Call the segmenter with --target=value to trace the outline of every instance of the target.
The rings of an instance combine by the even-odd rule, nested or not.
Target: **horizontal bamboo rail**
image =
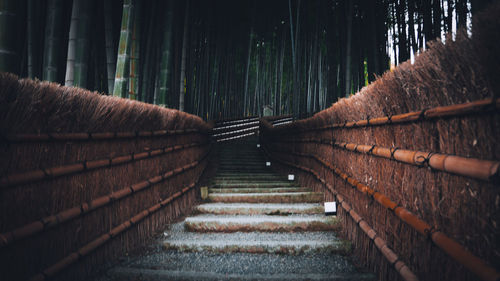
[[[290,134],[294,134],[302,132],[311,131],[325,130],[337,128],[353,128],[382,125],[403,123],[410,122],[427,120],[437,118],[452,117],[483,112],[496,111],[500,110],[500,98],[487,98],[489,99],[480,100],[466,103],[447,106],[442,106],[396,115],[391,115],[375,118],[369,118],[361,120],[334,124],[313,128],[298,128],[297,130],[289,131]]]
[[[160,199],[160,202],[140,212],[128,220],[119,225],[72,253],[47,268],[38,274],[29,279],[31,281],[38,281],[49,280],[63,270],[94,251],[99,247],[110,241],[110,240],[137,224],[145,218],[166,206],[173,201],[189,191],[196,186],[196,182],[187,186],[180,191],[165,199]]]
[[[220,139],[215,140],[218,142],[222,142],[235,139],[242,138],[248,136],[255,135],[256,133],[256,131],[252,131],[252,132],[244,134],[238,135],[240,134],[236,135],[235,135],[228,137]]]
[[[406,209],[400,206],[382,193],[376,191],[344,173],[332,164],[322,159],[315,155],[306,153],[288,152],[284,152],[303,157],[308,157],[314,159],[324,166],[332,171],[337,175],[359,191],[368,195],[373,199],[386,208],[392,210],[396,216],[421,234],[429,237],[431,241],[456,261],[478,276],[483,280],[492,281],[497,281],[500,277],[500,273],[488,265],[481,259],[474,255],[458,243],[447,236],[443,233],[422,220]]]
[[[194,129],[184,129],[182,130],[164,130],[148,131],[126,132],[94,132],[96,133],[88,132],[66,133],[52,133],[30,134],[9,134],[2,136],[0,134],[0,140],[4,140],[8,142],[31,142],[54,141],[74,141],[97,140],[124,139],[143,137],[153,137],[170,136],[190,134],[193,133],[208,134],[209,131]]]
[[[426,165],[434,169],[463,176],[489,181],[498,181],[500,178],[500,161],[485,160],[481,159],[464,157],[454,155],[439,153],[410,150],[396,148],[389,148],[372,145],[365,145],[352,143],[338,142],[327,140],[322,140],[306,139],[302,140],[278,141],[276,142],[291,142],[314,143],[333,146],[345,150],[377,156],[383,158],[390,159],[417,166],[422,166]]]
[[[194,168],[207,156],[209,152],[207,152],[198,160],[154,177],[145,180],[125,187],[110,194],[96,198],[90,201],[69,209],[64,210],[58,213],[27,224],[8,232],[0,233],[0,249],[9,245],[16,241],[26,238],[72,220],[117,201],[134,194],[147,189],[156,184]]]
[[[251,122],[238,124],[232,125],[226,125],[212,128],[213,132],[217,131],[223,131],[230,130],[235,128],[248,127],[250,126],[259,124],[260,121],[256,120],[258,121],[253,121]],[[216,132],[218,133],[220,132]]]
[[[44,168],[5,176],[0,179],[0,188],[4,188],[22,184],[32,183],[40,180],[52,178],[70,174],[92,170],[100,168],[109,167],[135,161],[154,157],[180,150],[198,146],[207,145],[209,142],[203,142],[201,143],[193,143],[181,145],[170,146],[162,148],[140,152],[132,153],[111,158],[93,160],[48,168]]]
[[[254,121],[259,120],[259,117],[250,117],[246,118],[242,118],[244,119],[239,118],[235,119],[229,119],[217,121],[216,120],[215,124],[217,127],[222,126],[224,126],[232,124],[236,124],[241,123]]]
[[[329,189],[336,198],[339,204],[351,217],[362,230],[374,243],[377,248],[383,255],[391,266],[393,266],[405,281],[418,281],[418,278],[404,262],[400,260],[397,254],[390,248],[385,240],[379,237],[374,229],[359,215],[333,187],[330,183],[327,183],[325,179],[320,176],[317,172],[312,169],[273,157],[271,155],[265,147],[264,149],[265,153],[272,158],[283,164],[302,170],[311,174],[324,185]]]
[[[245,127],[241,129],[233,130],[229,130],[224,132],[213,134],[212,136],[217,139],[218,138],[222,136],[232,135],[236,135],[242,133],[246,133],[250,131],[257,131],[259,128],[259,126],[251,126],[249,127]]]

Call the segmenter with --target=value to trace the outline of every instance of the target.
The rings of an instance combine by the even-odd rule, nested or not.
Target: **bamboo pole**
[[[339,128],[354,128],[374,126],[395,124],[435,119],[435,118],[454,117],[477,113],[497,112],[500,108],[500,98],[489,98],[481,100],[465,103],[446,106],[441,106],[433,108],[396,115],[366,119],[355,121],[339,123],[313,128],[303,128],[292,131],[288,130],[290,134],[295,134],[307,131],[312,131],[325,130]]]
[[[159,82],[158,99],[156,103],[160,105],[166,106],[167,102],[167,96],[170,92],[169,84],[170,80],[172,65],[172,59],[173,55],[172,48],[172,42],[173,16],[174,18],[173,9],[173,3],[168,1],[167,5],[167,9],[165,17],[164,33],[163,35],[162,50],[160,72]]]
[[[16,28],[17,24],[18,10],[19,0],[0,0],[0,71],[5,72],[18,73],[19,69],[18,60],[19,56],[16,45],[18,33]]]
[[[409,281],[418,281],[418,278],[411,270],[397,255],[389,246],[386,241],[379,237],[373,228],[363,219],[359,215],[333,187],[333,186],[325,181],[317,172],[312,169],[282,160],[272,156],[264,145],[263,150],[268,156],[285,165],[293,167],[311,174],[331,191],[337,198],[340,207],[342,207],[351,217],[362,230],[374,243],[377,248],[385,257],[389,264],[391,264],[404,280]]]
[[[136,152],[119,156],[93,160],[47,168],[43,168],[20,173],[7,175],[0,178],[0,188],[5,188],[18,185],[32,183],[40,180],[53,178],[91,170],[113,166],[150,158],[170,153],[176,151],[209,144],[209,142],[205,142],[201,143],[193,143],[181,145],[169,146],[151,150],[147,150],[140,152]]]
[[[186,74],[186,54],[188,47],[188,41],[189,9],[189,5],[190,1],[188,0],[186,2],[184,21],[182,49],[181,62],[180,84],[179,85],[180,90],[179,97],[179,110],[184,112],[186,89],[187,89]]]
[[[276,142],[290,142],[315,143],[332,146],[349,151],[362,153],[388,159],[390,159],[417,166],[423,166],[425,165],[434,169],[463,176],[475,178],[487,181],[498,181],[500,178],[500,161],[485,160],[474,158],[470,158],[447,154],[424,151],[407,150],[393,147],[389,148],[372,145],[365,145],[352,143],[338,142],[327,140],[304,139],[302,140],[278,141]]]
[[[199,161],[195,161],[191,163],[178,168],[173,169],[167,172],[140,182],[124,187],[109,194],[94,199],[72,208],[66,209],[58,213],[40,219],[4,233],[0,233],[0,248],[5,247],[19,240],[24,239],[52,228],[77,218],[92,211],[99,209],[114,202],[135,194],[137,192],[151,188],[152,186],[196,167]]]
[[[190,129],[181,129],[177,130],[164,130],[148,131],[126,132],[109,132],[87,133],[53,133],[31,134],[9,134],[5,136],[1,136],[1,138],[9,142],[31,142],[54,141],[74,141],[97,140],[125,139],[130,138],[149,137],[172,136],[196,133],[203,134],[208,134],[210,130]]]
[[[129,71],[130,75],[129,82],[129,98],[133,100],[137,100],[137,96],[138,94],[140,73],[139,68],[140,46],[141,17],[141,2],[136,2],[133,20],[133,24],[131,40],[130,59]]]
[[[50,266],[46,268],[40,273],[30,278],[29,281],[40,281],[52,279],[52,278],[71,265],[77,262],[82,258],[90,254],[113,238],[119,235],[137,224],[147,217],[168,205],[172,202],[192,189],[196,186],[196,182],[189,185],[165,199],[160,198],[160,202],[138,213],[134,216],[89,243]]]
[[[58,79],[58,63],[60,55],[60,50],[62,38],[62,26],[61,24],[63,16],[63,0],[49,0],[47,7],[47,17],[45,29],[45,34],[43,64],[43,74],[42,79],[48,81],[56,82]]]
[[[120,37],[118,49],[117,64],[116,62],[115,80],[113,92],[113,96],[118,96],[124,98],[128,98],[128,86],[129,72],[130,58],[131,36],[133,23],[134,13],[134,0],[124,0],[123,4],[122,19]]]
[[[497,281],[500,277],[500,273],[490,266],[484,261],[471,253],[461,245],[434,227],[432,227],[426,222],[422,220],[406,209],[400,206],[383,194],[372,189],[344,173],[332,164],[312,154],[292,152],[287,151],[284,153],[290,153],[297,156],[313,158],[325,167],[329,169],[359,191],[368,195],[383,206],[393,211],[395,215],[422,235],[429,236],[434,244],[440,248],[452,258],[459,263],[475,274],[483,280],[492,281]],[[308,168],[310,172],[314,170]]]
[[[116,59],[117,55],[114,50],[115,44],[113,38],[112,14],[111,0],[104,0],[105,30],[105,36],[106,56],[107,70],[108,92],[109,94],[113,94],[115,76],[116,64]]]

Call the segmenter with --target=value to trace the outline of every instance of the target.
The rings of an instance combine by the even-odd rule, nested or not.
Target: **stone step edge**
[[[331,217],[325,220],[318,219],[306,220],[295,220],[291,219],[279,221],[278,216],[268,216],[269,218],[260,217],[256,219],[259,221],[247,222],[244,221],[244,216],[239,216],[239,220],[227,221],[213,219],[218,216],[215,216],[211,219],[199,220],[188,220],[191,218],[187,218],[184,222],[185,230],[191,232],[223,232],[227,233],[238,232],[297,232],[320,231],[340,231],[341,225],[339,218]]]
[[[302,214],[321,214],[324,212],[324,208],[321,204],[315,203],[294,203],[290,204],[278,203],[204,203],[206,204],[201,204],[195,207],[195,212],[201,214],[237,215],[257,215],[261,214],[270,215],[279,215]]]
[[[136,280],[140,276],[144,280],[229,280],[312,280],[371,280],[375,280],[375,276],[370,273],[365,273],[319,274],[312,273],[306,274],[293,274],[289,273],[283,274],[253,274],[249,275],[237,274],[231,274],[211,272],[185,271],[180,271],[157,269],[122,267],[115,267],[108,271],[108,274],[119,278],[123,280]]]
[[[190,240],[167,240],[162,243],[165,250],[175,250],[185,252],[201,252],[206,251],[216,253],[258,253],[281,254],[289,254],[293,255],[307,253],[324,253],[345,255],[349,255],[352,251],[352,246],[350,242],[345,240],[329,241],[302,240],[284,241],[253,241],[231,240],[218,241],[210,240],[198,240],[194,241]]]

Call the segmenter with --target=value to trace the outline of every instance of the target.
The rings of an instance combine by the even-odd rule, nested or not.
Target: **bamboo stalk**
[[[131,39],[130,60],[130,68],[129,72],[130,76],[129,81],[129,98],[133,100],[137,100],[139,85],[138,87],[140,75],[139,67],[140,45],[141,15],[141,2],[137,2],[134,13]]]
[[[62,39],[62,28],[61,21],[63,17],[63,0],[49,0],[47,7],[47,22],[45,28],[45,41],[43,61],[43,80],[54,82],[58,80],[58,62],[60,55],[60,43]]]
[[[0,188],[4,188],[24,184],[32,183],[40,180],[53,178],[96,169],[113,166],[150,158],[161,155],[167,154],[171,152],[209,144],[209,142],[202,143],[194,143],[182,145],[169,146],[157,149],[134,153],[113,157],[88,161],[83,161],[79,163],[70,164],[59,166],[34,170],[16,174],[7,175],[0,178]]]
[[[105,38],[106,56],[107,70],[108,92],[109,94],[113,93],[114,85],[116,63],[116,59],[117,55],[114,50],[115,46],[113,39],[112,13],[111,0],[104,0],[105,30]]]
[[[165,22],[163,38],[162,47],[161,61],[159,82],[158,97],[157,104],[165,106],[167,103],[167,95],[171,93],[169,85],[171,73],[173,52],[172,51],[172,42],[173,16],[174,18],[173,9],[173,3],[168,1],[167,5],[167,9],[165,17]]]
[[[333,129],[338,128],[353,128],[373,126],[394,124],[410,122],[414,122],[422,120],[429,120],[437,118],[453,117],[477,113],[484,113],[493,111],[497,113],[500,108],[500,98],[487,98],[489,99],[480,100],[466,103],[447,106],[443,106],[390,116],[380,117],[355,121],[340,123],[313,128],[304,128],[290,131],[291,134],[296,134],[301,132]]]
[[[357,152],[377,156],[383,158],[390,159],[417,166],[422,166],[426,165],[434,169],[463,176],[475,178],[487,181],[497,181],[500,177],[499,171],[500,161],[495,161],[464,157],[447,154],[393,148],[387,148],[374,145],[364,145],[352,143],[337,142],[321,140],[308,139],[309,140],[292,140],[288,142],[294,142],[315,143],[332,146],[349,151]]]
[[[18,63],[19,56],[16,45],[18,33],[16,28],[17,24],[18,10],[19,1],[15,0],[1,0],[0,3],[0,71],[5,72],[18,73],[19,69],[19,61]]]
[[[123,4],[123,8],[121,28],[117,59],[115,75],[115,80],[113,92],[113,96],[118,96],[124,98],[128,98],[128,82],[129,76],[130,54],[132,26],[133,26],[134,10],[133,0],[124,0]]]
[[[430,236],[432,242],[456,261],[481,278],[482,280],[495,281],[500,277],[500,273],[488,265],[484,261],[465,249],[464,247],[438,230],[416,216],[406,209],[398,205],[383,194],[374,190],[351,177],[341,171],[332,164],[312,154],[292,152],[287,151],[287,153],[299,156],[312,158],[335,173],[338,176],[343,179],[359,191],[368,195],[383,206],[394,211],[395,215],[422,235]]]
[[[164,130],[148,131],[126,132],[110,132],[88,133],[54,133],[32,134],[10,134],[1,137],[9,142],[32,142],[55,141],[74,141],[97,140],[123,139],[126,138],[151,137],[168,136],[172,136],[190,134],[198,133],[199,134],[208,134],[210,130],[190,129],[182,129],[178,130]]]
[[[30,278],[29,281],[37,281],[48,280],[79,260],[95,251],[98,248],[135,225],[150,215],[166,206],[192,189],[196,186],[196,181],[184,188],[180,191],[165,199],[159,199],[162,201],[154,205],[136,214],[136,215],[102,235],[98,238],[94,240],[65,257],[54,264],[48,267],[40,273]]]
[[[0,248],[5,247],[17,241],[34,235],[64,223],[75,219],[92,211],[99,209],[116,201],[143,190],[149,189],[153,185],[161,182],[194,168],[202,161],[200,159],[189,164],[187,164],[179,168],[173,169],[167,172],[140,182],[130,185],[104,196],[99,197],[75,207],[64,210],[58,213],[40,219],[4,233],[0,233]],[[200,158],[204,159],[205,155]]]

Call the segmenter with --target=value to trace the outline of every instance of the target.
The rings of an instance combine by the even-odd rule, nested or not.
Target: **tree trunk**
[[[104,0],[104,4],[105,36],[106,56],[107,74],[108,92],[109,94],[113,93],[116,65],[116,59],[117,55],[115,51],[116,46],[113,37],[113,29],[111,0]]]
[[[162,47],[162,52],[160,72],[159,85],[158,104],[165,106],[167,103],[167,94],[170,92],[168,83],[170,82],[171,69],[172,49],[172,38],[173,12],[173,3],[168,1],[167,5],[167,9],[165,17],[165,21],[163,38]]]
[[[19,70],[19,62],[18,64],[19,55],[17,51],[17,31],[15,27],[17,26],[18,0],[0,0],[0,71],[9,72],[18,74]]]
[[[135,3],[134,12],[132,34],[131,40],[130,59],[130,65],[129,93],[129,98],[133,100],[137,99],[139,80],[140,74],[138,64],[139,66],[140,42],[141,20],[141,2],[139,1]]]
[[[399,2],[397,5],[396,16],[398,24],[398,32],[397,39],[398,37],[399,57],[398,62],[403,62],[409,59],[409,55],[407,43],[405,16],[405,0],[399,0]]]
[[[43,80],[55,82],[58,78],[58,59],[60,56],[60,49],[62,41],[62,20],[63,14],[62,7],[63,5],[62,0],[49,0],[47,7],[47,16],[45,30],[45,38],[43,62]]]
[[[351,91],[351,52],[352,28],[353,6],[353,0],[348,0],[347,7],[346,15],[347,25],[346,30],[347,34],[346,47],[346,52],[345,83],[345,96],[347,97],[350,95]]]
[[[85,0],[74,0],[72,8],[72,14],[69,37],[67,63],[65,84],[66,86],[87,87],[88,64],[89,46],[88,34],[90,22],[89,16],[90,2]]]
[[[186,54],[188,46],[187,47],[188,41],[188,36],[189,14],[189,5],[190,1],[188,0],[187,0],[185,10],[183,38],[182,49],[181,64],[180,83],[179,88],[180,86],[179,101],[179,109],[180,111],[184,111],[185,90],[187,88],[185,88],[187,84],[185,81],[186,75]]]
[[[27,72],[29,78],[33,79],[35,76],[35,70],[36,65],[35,61],[37,57],[35,54],[36,47],[34,45],[36,31],[35,33],[36,26],[35,19],[36,14],[35,5],[36,5],[35,0],[28,0],[27,3],[27,61]]]
[[[423,13],[423,32],[425,37],[425,41],[428,42],[434,39],[435,37],[434,33],[433,32],[432,15],[432,11],[431,0],[424,0],[422,5]]]
[[[250,30],[249,40],[248,49],[247,60],[245,76],[244,97],[243,115],[245,116],[248,115],[248,90],[249,78],[250,66],[252,50],[253,40],[253,24]]]
[[[467,15],[468,11],[467,4],[467,0],[456,0],[456,5],[457,25],[457,29],[460,28],[465,28],[467,24]]]
[[[433,27],[434,31],[433,32],[435,37],[437,38],[441,38],[441,9],[440,0],[431,0],[433,1],[432,6],[433,4]]]
[[[447,12],[446,23],[448,32],[452,32],[453,23],[453,19],[454,1],[452,0],[448,0],[447,3]]]
[[[118,51],[117,61],[115,75],[115,80],[113,92],[113,96],[118,96],[124,98],[128,98],[128,88],[129,70],[130,58],[131,36],[131,32],[133,24],[134,5],[133,0],[124,0],[123,4],[122,17],[120,37]]]

